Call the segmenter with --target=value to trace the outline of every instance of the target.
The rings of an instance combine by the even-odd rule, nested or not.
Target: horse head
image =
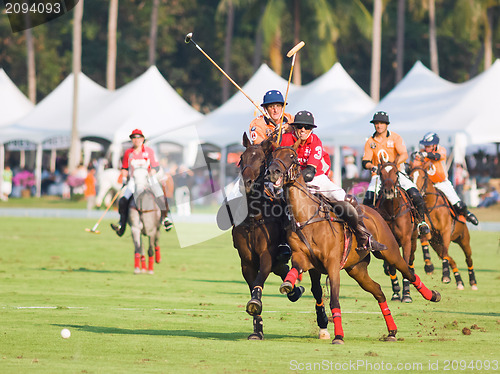
[[[139,193],[145,190],[149,187],[149,174],[147,169],[145,168],[134,168],[133,172],[131,177],[133,178],[136,190]]]
[[[298,147],[298,141],[291,147],[279,147],[274,150],[272,154],[272,161],[268,169],[268,179],[273,183],[275,187],[280,188],[295,181],[301,176],[300,171],[300,166],[296,150]]]
[[[396,189],[398,178],[398,169],[396,164],[391,162],[384,162],[379,165],[378,174],[380,178],[381,187],[381,191],[383,195],[386,199],[394,199],[397,195],[397,189]]]
[[[415,162],[410,163],[411,169],[408,174],[411,180],[414,182],[422,196],[424,196],[428,188],[432,186],[428,184],[429,178],[426,170],[428,169],[430,162],[423,163]]]
[[[260,176],[264,175],[265,163],[267,155],[272,148],[271,142],[267,140],[264,141],[260,144],[252,145],[249,140],[246,133],[243,134],[243,144],[246,149],[241,156],[239,165],[240,167],[241,178],[245,192],[248,195],[255,186],[257,181]]]

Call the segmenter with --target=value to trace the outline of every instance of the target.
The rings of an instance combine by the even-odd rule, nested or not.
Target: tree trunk
[[[430,49],[431,69],[435,74],[439,75],[438,53],[437,42],[436,28],[435,9],[435,0],[429,0],[429,35]]]
[[[26,29],[25,32],[26,41],[27,49],[27,59],[28,81],[28,96],[30,100],[33,104],[36,104],[36,88],[37,90],[36,81],[36,73],[35,56],[34,41],[32,31],[31,29]]]
[[[228,1],[227,6],[227,20],[225,40],[224,59],[224,66],[223,70],[231,77],[231,64],[232,40],[234,25],[234,7],[232,1]],[[230,83],[226,78],[222,82],[222,103],[226,102],[229,98],[230,92]]]
[[[156,61],[156,47],[157,43],[158,21],[158,16],[159,6],[160,0],[153,0],[153,3],[151,17],[151,22],[150,35],[149,46],[148,65],[151,66],[155,65]]]
[[[263,33],[261,25],[258,26],[256,30],[255,43],[255,48],[253,58],[253,72],[256,72],[260,66],[261,65],[262,55],[263,37]],[[264,12],[266,8],[265,5],[262,5],[261,14],[260,19],[264,18],[263,17]]]
[[[406,0],[398,0],[397,21],[397,37],[396,54],[397,52],[396,61],[396,76],[395,83],[397,83],[403,78],[404,72],[404,53],[405,31],[405,4]]]
[[[281,52],[282,48],[281,29],[277,27],[276,32],[271,42],[269,56],[272,70],[276,73],[281,76],[282,72],[283,56]]]
[[[81,58],[82,36],[82,29],[83,7],[84,0],[80,0],[74,9],[73,38],[73,72],[74,78],[73,101],[72,130],[71,133],[71,142],[69,154],[68,165],[69,172],[75,171],[80,162],[81,158],[80,143],[78,131],[78,82],[81,69]]]
[[[294,0],[294,46],[300,42],[300,0]],[[293,75],[293,83],[297,85],[301,85],[301,64],[300,53],[297,53],[295,59],[295,63]]]
[[[110,0],[109,8],[108,25],[108,40],[107,63],[107,88],[110,90],[115,90],[116,86],[116,69],[117,47],[117,29],[118,7],[118,0]]]
[[[370,89],[371,97],[374,101],[378,102],[380,98],[380,80],[381,60],[381,56],[382,18],[382,0],[374,0],[373,23],[372,50],[371,75],[371,85]]]
[[[494,21],[493,18],[493,13],[491,8],[487,8],[485,12],[485,20],[484,25],[485,29],[484,50],[484,71],[490,68],[492,64],[493,53],[492,48],[492,26]]]

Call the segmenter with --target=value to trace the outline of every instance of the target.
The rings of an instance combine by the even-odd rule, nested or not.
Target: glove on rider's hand
[[[302,171],[303,179],[304,177],[305,182],[311,182],[314,177],[316,173],[316,171],[315,167],[311,165],[307,165]]]

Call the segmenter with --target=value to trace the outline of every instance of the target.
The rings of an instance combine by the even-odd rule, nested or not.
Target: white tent
[[[341,64],[336,62],[330,70],[310,83],[304,86],[299,90],[294,92],[290,97],[290,101],[304,109],[313,113],[318,127],[315,131],[323,140],[334,139],[336,129],[341,128],[343,123],[354,120],[367,113],[372,111],[376,103],[357,84],[344,69]]]
[[[1,108],[0,127],[6,126],[24,116],[32,110],[34,106],[17,87],[7,75],[2,67],[0,70],[0,98]]]
[[[140,128],[148,139],[171,129],[179,128],[186,124],[202,118],[203,115],[190,106],[170,85],[161,74],[156,66],[152,66],[143,74],[129,83],[117,90],[108,97],[102,100],[92,115],[87,117],[82,124],[81,137],[101,137],[113,143],[118,144],[128,141],[130,133],[136,128]]]

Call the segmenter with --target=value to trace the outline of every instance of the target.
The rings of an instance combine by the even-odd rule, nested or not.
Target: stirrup
[[[287,243],[283,243],[278,246],[278,253],[276,257],[277,262],[280,263],[287,264],[291,257],[292,253],[292,251],[290,247]]]
[[[123,236],[125,230],[124,230],[120,224],[115,224],[111,223],[110,225],[113,230],[114,230],[119,237]]]
[[[356,251],[368,250],[372,252],[382,251],[387,249],[387,246],[375,240],[374,240],[372,236],[370,236],[365,244],[360,246],[356,248]]]
[[[430,233],[430,229],[426,222],[424,220],[417,225],[418,234],[421,235],[426,235]]]

